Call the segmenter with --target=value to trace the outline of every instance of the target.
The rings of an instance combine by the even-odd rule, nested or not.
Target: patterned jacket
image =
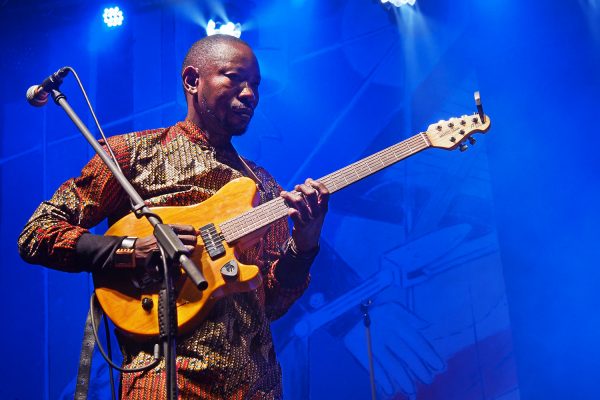
[[[281,397],[281,372],[275,356],[269,322],[283,315],[308,286],[310,261],[300,260],[281,250],[289,237],[288,220],[282,219],[273,224],[258,244],[239,255],[241,263],[258,265],[263,276],[263,285],[252,292],[230,295],[218,301],[209,314],[189,336],[178,339],[178,384],[181,398],[220,399],[275,399]],[[83,169],[80,176],[63,183],[50,200],[42,203],[30,219],[19,238],[19,247],[22,257],[27,261],[70,272],[107,270],[111,268],[113,251],[120,244],[121,238],[91,235],[88,230],[107,217],[110,225],[129,212],[129,200],[99,156],[95,156]],[[245,169],[233,147],[214,148],[209,145],[203,132],[191,122],[185,121],[168,128],[137,132],[108,138],[124,173],[149,206],[184,206],[203,202],[228,182],[245,174]],[[122,397],[126,399],[157,399],[165,397],[164,363],[150,372],[122,375]],[[120,337],[125,367],[139,367],[153,360],[150,345],[137,343]],[[281,189],[269,173],[252,162],[247,163],[260,181],[260,202],[264,203],[278,196]]]

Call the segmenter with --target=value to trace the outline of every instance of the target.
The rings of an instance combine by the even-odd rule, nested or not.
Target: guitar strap
[[[77,375],[76,386],[74,397],[75,400],[86,400],[88,396],[89,385],[91,369],[92,358],[95,346],[95,340],[92,328],[92,313],[94,313],[94,320],[99,321],[102,315],[102,311],[100,307],[91,307],[89,311],[86,319],[82,344],[78,371]]]
[[[244,168],[248,177],[255,181],[255,182],[259,188],[259,189],[263,190],[262,183],[254,172],[240,155],[238,155],[238,157]]]

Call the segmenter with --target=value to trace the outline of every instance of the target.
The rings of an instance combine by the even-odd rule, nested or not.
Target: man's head
[[[212,35],[204,38],[193,44],[185,58],[182,71],[182,80],[188,106],[188,118],[208,133],[210,139],[229,140],[231,136],[242,134],[246,129],[252,117],[259,98],[258,89],[261,77],[257,60],[249,45],[237,38],[225,35]]]

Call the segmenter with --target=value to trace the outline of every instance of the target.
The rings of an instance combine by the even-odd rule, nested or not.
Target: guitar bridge
[[[225,248],[222,243],[222,238],[219,232],[217,232],[215,225],[211,223],[204,226],[199,229],[201,237],[204,243],[204,246],[209,255],[212,260],[219,258],[225,254]]]

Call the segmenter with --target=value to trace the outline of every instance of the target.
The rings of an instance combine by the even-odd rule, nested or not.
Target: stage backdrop
[[[88,274],[68,274],[25,264],[17,255],[16,238],[34,209],[65,180],[77,174],[93,153],[59,108],[51,104],[41,109],[29,108],[24,99],[25,90],[65,64],[77,68],[108,135],[170,125],[186,116],[179,75],[186,48],[205,33],[200,23],[221,14],[245,24],[242,36],[255,50],[262,70],[261,101],[248,132],[234,142],[239,152],[269,169],[287,190],[308,177],[320,177],[427,129],[430,124],[476,111],[472,93],[480,89],[485,111],[490,115],[493,127],[465,152],[429,149],[334,194],[308,292],[272,328],[284,377],[286,399],[370,399],[366,335],[361,304],[368,304],[378,399],[427,400],[594,398],[593,377],[600,354],[596,341],[600,321],[595,309],[600,300],[596,263],[598,168],[595,146],[598,142],[593,118],[598,109],[599,5],[593,0],[556,4],[546,2],[418,0],[415,7],[385,7],[376,0],[171,2],[167,1],[124,2],[125,22],[121,28],[107,29],[100,18],[105,3],[65,1],[7,1],[0,5],[4,97],[0,106],[1,236],[3,260],[0,269],[4,362],[0,363],[1,399],[72,399],[85,317],[93,285]],[[109,389],[107,367],[98,355],[94,359],[91,398],[107,399]],[[62,86],[73,106],[92,125],[72,76]]]

